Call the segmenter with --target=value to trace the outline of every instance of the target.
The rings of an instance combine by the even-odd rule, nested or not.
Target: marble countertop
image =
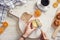
[[[0,40],[18,40],[19,36],[19,35],[16,29],[17,29],[18,25],[17,27],[17,22],[14,18],[10,17],[6,17],[5,21],[7,21],[9,25],[8,26],[5,30],[0,36]]]

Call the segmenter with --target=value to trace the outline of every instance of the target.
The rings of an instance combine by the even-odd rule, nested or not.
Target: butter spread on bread
[[[41,24],[39,19],[36,19],[32,21],[32,26],[36,28],[42,26],[42,24]]]
[[[32,27],[38,28],[36,27],[38,27],[36,21],[34,19],[32,22]]]

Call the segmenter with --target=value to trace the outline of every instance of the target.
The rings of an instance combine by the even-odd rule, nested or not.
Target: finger
[[[43,36],[46,37],[46,35],[47,34],[43,33]]]
[[[30,26],[32,30],[33,29],[32,24],[31,22]]]
[[[31,22],[28,22],[26,26],[27,29],[29,27]]]
[[[43,33],[43,36],[45,40],[48,39],[45,33]]]
[[[43,34],[43,31],[41,29],[41,34]]]
[[[33,29],[32,24],[32,19],[28,24],[30,25],[28,27],[31,29]]]
[[[32,20],[27,23],[30,23],[34,20]]]
[[[48,39],[46,36],[44,39]]]
[[[41,33],[44,35],[42,36],[46,36],[46,35],[41,29]]]
[[[28,28],[32,28],[30,27],[31,25],[31,23],[29,23],[28,26]]]
[[[33,31],[37,29],[35,28],[32,29]]]
[[[45,33],[41,30],[41,32],[44,38],[46,39],[47,37]]]
[[[29,21],[27,24],[27,27],[31,22],[33,21]]]
[[[27,24],[32,23],[33,20],[32,20],[28,22],[29,23]]]

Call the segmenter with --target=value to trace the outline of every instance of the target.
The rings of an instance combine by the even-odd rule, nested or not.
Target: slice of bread
[[[35,20],[37,24],[39,27],[42,26],[42,25],[39,19],[37,19]]]
[[[39,27],[43,26],[42,25],[39,19],[36,19],[32,21],[32,26],[36,28]]]
[[[32,27],[38,28],[36,27],[38,27],[36,21],[34,19],[32,22]]]
[[[32,16],[33,15],[26,13],[28,12],[24,12],[21,17],[22,20],[26,22],[30,21],[29,20]]]

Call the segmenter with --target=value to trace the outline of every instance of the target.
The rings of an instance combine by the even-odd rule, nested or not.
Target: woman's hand
[[[23,35],[24,37],[28,37],[36,28],[32,27],[31,22],[31,21],[28,23],[27,24],[25,31]]]
[[[30,20],[29,24],[28,22],[24,33],[20,39],[18,40],[25,40],[25,38],[26,38],[37,28],[33,27],[32,28],[31,22]]]
[[[41,30],[40,40],[48,40],[48,39],[45,33]]]

